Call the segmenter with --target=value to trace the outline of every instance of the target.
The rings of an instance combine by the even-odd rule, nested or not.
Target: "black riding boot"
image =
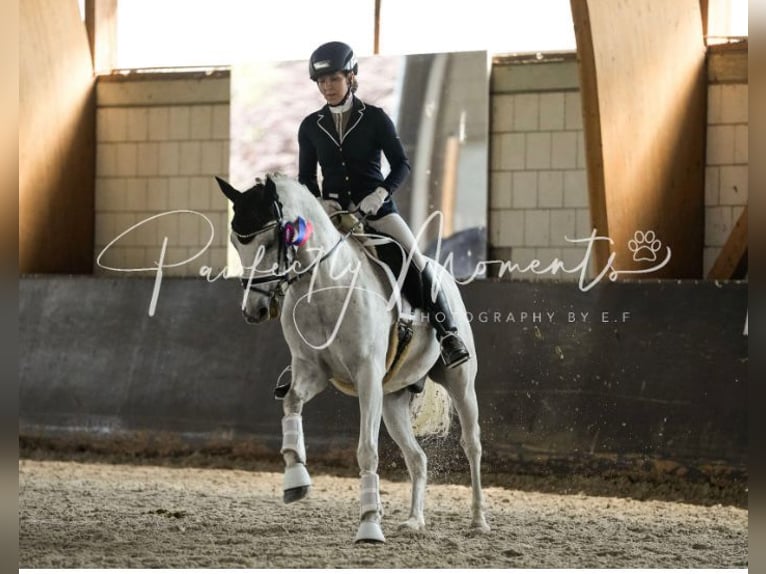
[[[440,343],[442,359],[448,368],[455,368],[469,359],[470,355],[457,331],[452,314],[442,288],[439,286],[435,301],[432,295],[432,287],[435,279],[431,264],[427,263],[422,272],[424,308],[429,314],[429,321],[436,331],[437,337]]]

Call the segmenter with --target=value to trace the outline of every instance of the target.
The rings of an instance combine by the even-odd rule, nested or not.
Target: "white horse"
[[[306,467],[306,455],[301,415],[304,404],[332,383],[344,393],[358,396],[361,421],[357,454],[360,471],[360,524],[354,541],[384,541],[378,474],[378,439],[381,416],[390,435],[402,452],[413,484],[409,519],[401,525],[414,530],[424,529],[424,498],[427,476],[425,455],[414,436],[410,408],[412,393],[406,387],[429,378],[443,386],[449,395],[435,393],[430,383],[423,394],[427,398],[445,396],[447,417],[450,397],[460,419],[462,445],[470,466],[472,489],[472,526],[480,531],[490,531],[484,515],[480,476],[481,445],[477,403],[474,386],[477,364],[472,333],[458,289],[450,275],[440,266],[442,285],[454,314],[458,331],[471,354],[471,359],[454,369],[444,368],[435,334],[428,323],[414,323],[412,340],[395,369],[390,369],[389,341],[398,324],[398,307],[391,304],[391,274],[384,272],[358,241],[338,231],[321,203],[301,183],[283,176],[268,176],[266,180],[241,193],[219,177],[217,182],[234,207],[231,240],[237,250],[244,270],[243,314],[248,323],[258,323],[279,316],[285,339],[291,352],[292,382],[283,402],[283,440],[281,452],[285,461],[284,502],[291,502],[305,497],[312,482]]]

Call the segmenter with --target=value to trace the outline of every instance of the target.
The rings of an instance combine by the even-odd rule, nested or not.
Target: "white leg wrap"
[[[284,454],[287,450],[295,452],[299,462],[305,463],[306,457],[301,415],[292,414],[283,416],[282,421],[282,426],[283,438],[282,447],[280,453]]]
[[[361,475],[360,490],[360,517],[368,512],[377,511],[381,511],[381,507],[379,493],[379,478],[377,474],[373,473],[365,473]]]

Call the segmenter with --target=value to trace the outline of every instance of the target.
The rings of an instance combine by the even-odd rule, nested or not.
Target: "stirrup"
[[[457,334],[449,331],[445,336],[440,339],[440,350],[442,359],[447,368],[453,369],[464,363],[470,358],[470,354],[466,348],[463,342]]]
[[[283,400],[289,390],[291,386],[291,382],[289,381],[280,385],[278,384],[274,389],[274,396],[275,400]]]
[[[280,374],[278,378],[273,392],[275,400],[283,400],[287,394],[291,386],[291,380],[289,377],[286,382],[282,383],[282,379],[284,374],[291,371],[291,367],[289,364]]]

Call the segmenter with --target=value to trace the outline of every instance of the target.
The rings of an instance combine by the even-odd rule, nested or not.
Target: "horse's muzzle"
[[[258,324],[279,317],[280,311],[280,306],[279,302],[272,298],[269,305],[259,305],[252,313],[246,308],[242,310],[243,316],[245,320],[248,324]]]
[[[245,309],[243,309],[242,313],[245,320],[248,324],[255,324],[264,322],[270,319],[270,315],[269,308],[265,306],[260,306],[254,313],[250,313]]]

